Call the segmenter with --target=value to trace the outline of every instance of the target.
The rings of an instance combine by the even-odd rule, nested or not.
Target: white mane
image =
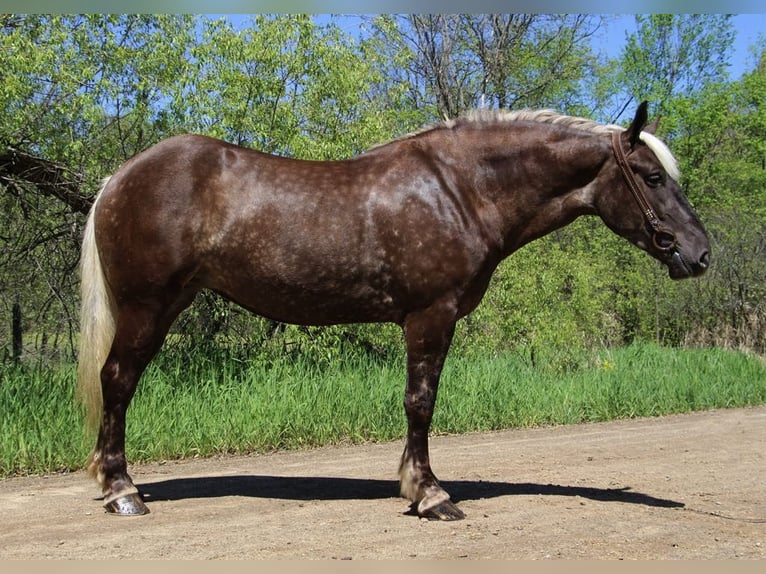
[[[519,122],[532,122],[556,124],[583,131],[594,133],[609,133],[625,129],[614,124],[602,124],[590,119],[562,114],[550,109],[529,110],[525,109],[513,111],[501,109],[475,109],[467,112],[454,120],[445,120],[443,126],[452,127],[458,124],[461,120],[476,123]]]
[[[676,160],[665,143],[652,134],[642,131],[639,137],[650,149],[655,155],[669,176],[678,182],[680,178],[680,171]]]
[[[556,124],[593,133],[610,133],[616,131],[625,131],[623,127],[612,124],[602,124],[589,119],[561,114],[549,109],[512,111],[492,109],[474,109],[454,120],[447,120],[442,124],[449,128],[454,127],[460,119],[475,122],[498,122],[529,121]],[[643,130],[638,137],[650,148],[669,176],[678,182],[680,176],[680,171],[676,160],[667,146],[659,138]]]
[[[560,125],[573,129],[599,134],[625,131],[624,127],[613,124],[603,124],[589,119],[562,114],[549,109],[530,110],[526,109],[512,111],[501,109],[489,109],[481,108],[471,110],[454,119],[446,119],[439,124],[426,126],[421,129],[401,137],[394,141],[408,139],[438,128],[452,129],[463,123],[478,123],[489,124],[501,122],[536,122]],[[652,134],[642,131],[638,137],[650,148],[669,176],[678,182],[680,173],[677,162],[667,146],[658,138]]]

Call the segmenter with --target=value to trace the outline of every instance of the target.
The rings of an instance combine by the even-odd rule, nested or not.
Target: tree
[[[0,356],[14,356],[14,322],[25,330],[25,341],[74,354],[78,284],[76,271],[82,223],[99,181],[135,153],[172,134],[197,131],[278,154],[315,159],[343,159],[444,116],[453,117],[471,107],[544,107],[619,122],[621,109],[635,99],[651,98],[654,115],[661,115],[660,132],[680,159],[684,186],[714,236],[714,265],[708,280],[669,285],[658,266],[636,250],[608,235],[596,222],[584,220],[533,245],[501,268],[483,307],[464,326],[481,345],[508,347],[508,333],[558,344],[565,340],[617,342],[643,336],[678,342],[695,329],[739,328],[763,311],[764,221],[766,214],[766,111],[766,60],[736,83],[727,81],[722,71],[731,40],[731,22],[726,15],[638,15],[638,30],[630,36],[620,60],[597,60],[586,39],[604,24],[602,17],[582,15],[509,14],[427,15],[359,17],[359,33],[345,33],[334,18],[319,21],[305,16],[255,16],[239,26],[194,15],[0,15]],[[399,332],[353,327],[324,331],[294,331],[255,320],[211,296],[202,296],[176,329],[206,339],[215,332],[239,333],[243,340],[300,341],[295,347],[325,349],[340,342],[377,350],[399,339]],[[529,295],[509,301],[506,293],[531,285]],[[545,328],[553,315],[561,329]],[[523,315],[512,306],[524,303]]]
[[[192,51],[193,62],[171,107],[179,123],[183,119],[186,129],[211,135],[268,152],[308,159],[339,159],[359,153],[384,137],[393,137],[400,106],[390,105],[396,94],[380,90],[382,62],[376,51],[344,34],[332,23],[321,27],[306,15],[273,17],[259,14],[238,32],[225,20],[205,21],[201,39]]]
[[[353,40],[332,24],[319,27],[308,16],[256,16],[248,27],[236,32],[226,21],[211,21],[191,16],[157,15],[29,15],[0,17],[0,200],[3,210],[0,216],[0,315],[10,318],[18,299],[25,324],[46,340],[48,331],[74,333],[77,296],[77,265],[82,222],[101,179],[134,154],[167,136],[181,132],[196,131],[279,154],[318,159],[348,157],[383,139],[394,137],[401,125],[397,90],[381,80],[382,61],[373,46]],[[226,310],[213,298],[202,298],[202,324],[214,329],[226,324]],[[69,336],[69,351],[74,354],[75,341]],[[1,337],[9,337],[10,330],[2,329]]]
[[[472,107],[555,107],[563,110],[575,103],[578,86],[593,64],[590,49],[585,41],[600,25],[601,17],[585,15],[507,14],[487,15],[438,15],[382,16],[373,21],[373,32],[383,38],[393,61],[398,62],[390,70],[393,81],[409,85],[410,106],[415,108],[427,107],[435,117],[454,117]]]
[[[730,15],[711,14],[640,14],[636,16],[637,31],[629,36],[620,58],[620,66],[616,76],[616,85],[623,87],[615,92],[618,101],[622,100],[621,111],[615,115],[615,120],[634,102],[645,100],[653,102],[656,115],[667,116],[671,99],[676,96],[690,96],[709,83],[723,79],[734,36]]]
[[[32,329],[40,344],[58,346],[64,333],[70,355],[75,349],[77,267],[81,224],[100,179],[112,171],[117,165],[166,133],[160,117],[162,107],[185,60],[192,37],[192,17],[163,15],[7,15],[0,17],[0,165],[0,254],[0,313],[6,318],[18,299],[23,324]]]
[[[713,238],[715,264],[704,281],[683,293],[687,302],[683,309],[684,314],[698,317],[697,332],[707,343],[740,345],[762,352],[766,349],[766,285],[762,271],[766,265],[766,113],[762,102],[766,101],[766,50],[762,45],[762,56],[757,67],[737,81],[709,83],[692,98],[677,98],[670,109],[678,126],[673,142],[681,162],[683,182],[689,196],[699,208]]]

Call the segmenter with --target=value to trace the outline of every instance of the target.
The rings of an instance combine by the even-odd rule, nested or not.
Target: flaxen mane
[[[447,127],[452,127],[467,123],[483,123],[490,124],[508,122],[533,122],[554,124],[582,131],[586,131],[594,133],[609,133],[624,130],[620,126],[609,124],[602,124],[589,119],[561,114],[550,109],[530,110],[526,109],[516,111],[492,109],[473,109],[453,120],[446,120],[442,123]]]
[[[421,129],[403,136],[393,141],[400,141],[412,138],[433,130],[444,129],[453,129],[462,125],[471,124],[485,124],[489,125],[507,122],[532,122],[553,124],[572,129],[597,134],[612,133],[616,131],[622,131],[626,128],[613,124],[604,124],[586,118],[565,115],[549,109],[531,110],[525,109],[516,111],[480,108],[471,110],[454,119],[447,119],[439,123],[426,126]],[[677,181],[680,177],[680,171],[676,161],[669,149],[662,141],[652,134],[642,131],[639,138],[652,150],[670,177]],[[380,146],[376,146],[370,149],[375,149]]]

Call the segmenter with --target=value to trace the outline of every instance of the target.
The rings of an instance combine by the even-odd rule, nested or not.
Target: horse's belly
[[[444,296],[459,298],[481,266],[486,254],[486,246],[458,222],[444,220],[428,205],[406,200],[382,202],[341,201],[341,197],[326,196],[319,202],[314,195],[311,202],[303,195],[290,201],[281,195],[263,199],[248,211],[224,218],[224,223],[213,227],[223,231],[203,249],[205,284],[254,312],[284,322],[318,325],[359,322],[401,322],[407,313],[430,305]]]
[[[361,322],[398,322],[403,314],[391,295],[364,284],[338,282],[328,282],[322,285],[312,284],[297,285],[261,280],[243,284],[239,282],[222,287],[213,284],[212,288],[229,299],[255,313],[281,322],[305,325],[324,325]]]

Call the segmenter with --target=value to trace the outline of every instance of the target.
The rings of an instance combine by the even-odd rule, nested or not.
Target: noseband
[[[652,231],[652,241],[655,248],[663,252],[670,252],[675,250],[677,246],[677,242],[675,236],[668,228],[663,226],[647,199],[628,164],[622,145],[620,137],[621,132],[613,132],[612,139],[612,146],[616,160],[628,187],[641,210],[644,217],[648,225]]]

